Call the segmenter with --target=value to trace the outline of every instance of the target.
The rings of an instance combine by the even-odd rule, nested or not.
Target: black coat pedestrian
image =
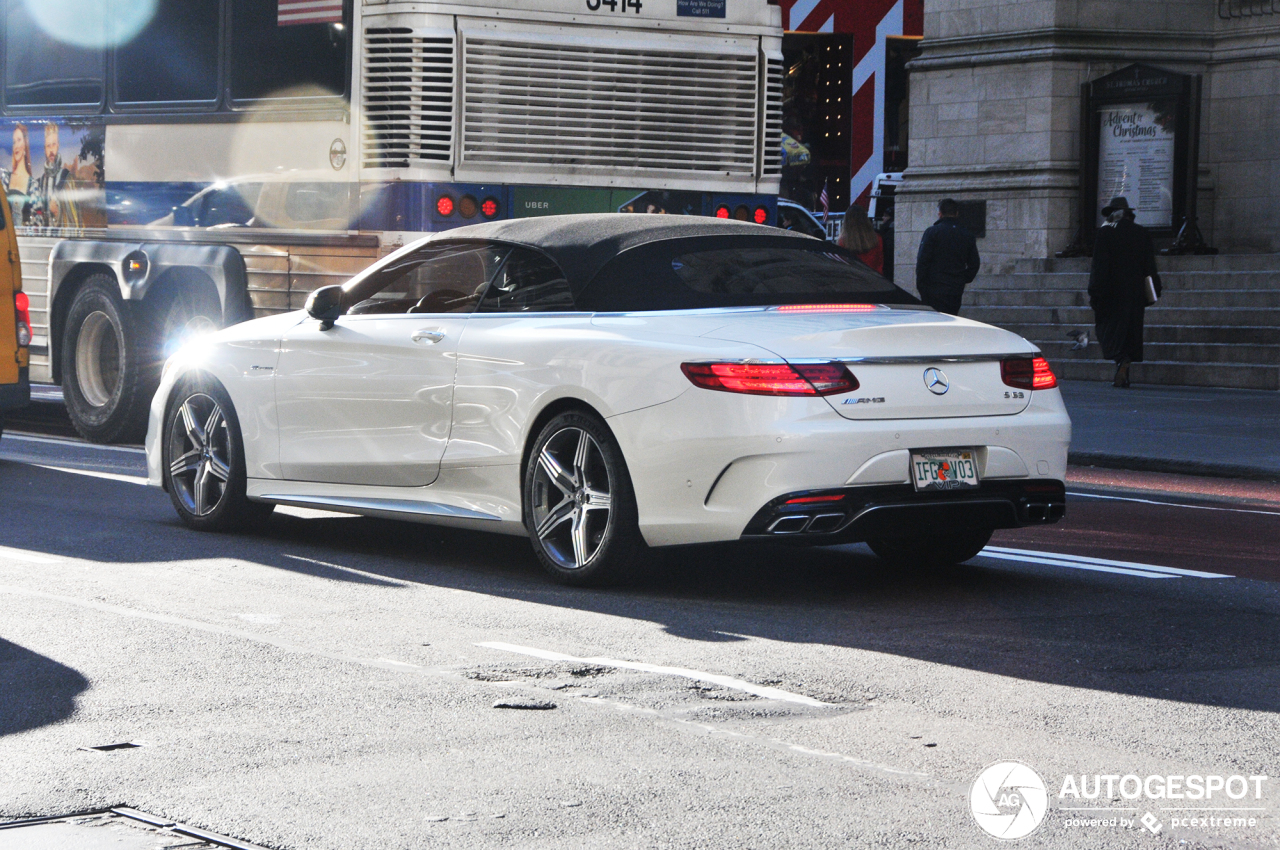
[[[918,252],[916,271],[916,285],[922,301],[939,312],[955,315],[960,311],[964,287],[976,277],[981,263],[974,236],[953,217],[942,217],[924,232]]]
[[[1108,221],[1097,231],[1088,288],[1090,306],[1095,311],[1097,336],[1105,358],[1120,363],[1124,361],[1139,362],[1143,361],[1143,324],[1146,305],[1145,277],[1152,276],[1158,296],[1162,287],[1156,265],[1152,240],[1147,230],[1126,216],[1117,222]]]

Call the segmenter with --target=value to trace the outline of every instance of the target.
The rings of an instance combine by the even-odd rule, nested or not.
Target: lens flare
[[[126,44],[139,34],[151,21],[157,10],[158,0],[115,0],[111,4],[98,0],[23,0],[23,4],[32,20],[52,38],[81,48],[107,48]]]

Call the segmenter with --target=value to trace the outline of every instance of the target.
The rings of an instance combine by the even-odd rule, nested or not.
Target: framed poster
[[[1158,101],[1098,106],[1099,119],[1097,199],[1103,203],[1116,196],[1124,196],[1135,210],[1137,223],[1151,229],[1172,229],[1175,224],[1174,217],[1176,102]],[[1103,221],[1099,210],[1096,225]]]
[[[1124,196],[1137,213],[1136,220],[1158,238],[1171,238],[1195,218],[1195,185],[1198,157],[1200,77],[1176,73],[1137,63],[1081,86],[1082,159],[1081,166],[1079,232],[1076,243],[1063,254],[1091,253],[1093,234],[1102,222],[1100,209],[1114,197]]]

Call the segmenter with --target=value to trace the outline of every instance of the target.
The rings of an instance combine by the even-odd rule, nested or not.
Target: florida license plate
[[[975,454],[972,450],[951,450],[943,451],[913,452],[911,456],[914,486],[917,491],[971,489],[979,486],[979,482]]]

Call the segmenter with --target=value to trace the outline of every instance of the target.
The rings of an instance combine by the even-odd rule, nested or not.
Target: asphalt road
[[[668,553],[637,586],[606,591],[564,589],[543,579],[525,541],[299,510],[281,510],[259,535],[198,535],[179,524],[164,493],[143,486],[141,453],[8,433],[0,443],[0,821],[125,806],[271,848],[565,847],[998,847],[971,812],[974,779],[991,764],[1016,759],[1045,783],[1047,807],[1022,847],[1278,847],[1280,704],[1280,487],[1073,469],[1067,521],[1052,528],[1001,533],[980,559],[948,571],[891,571],[860,546],[821,549],[711,547]],[[983,822],[1003,830],[1036,813],[1036,789],[1024,784],[1021,796],[1002,793]],[[1156,790],[1218,776],[1226,786],[1208,799],[1127,796],[1130,774]],[[1093,785],[1104,776],[1102,795],[1071,797],[1070,788]],[[87,748],[124,743],[142,745],[103,752]]]

